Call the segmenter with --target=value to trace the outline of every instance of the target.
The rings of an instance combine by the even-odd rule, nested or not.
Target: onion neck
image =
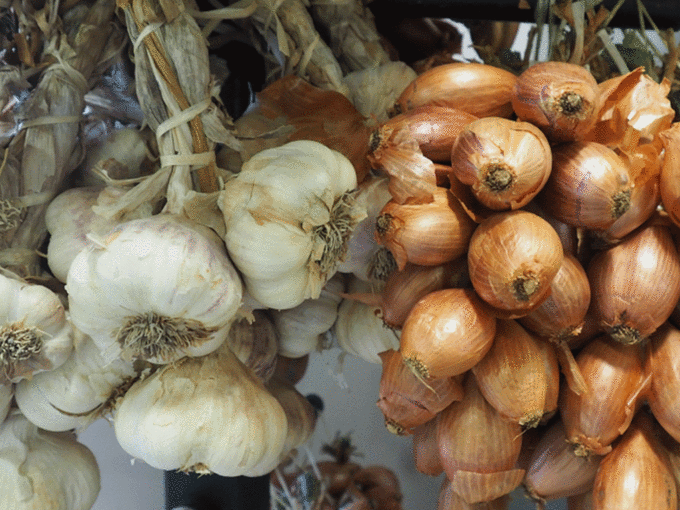
[[[631,191],[632,190],[628,189],[617,192],[612,198],[612,216],[615,220],[619,218],[630,209],[631,203],[630,199],[631,197]]]
[[[535,275],[529,274],[525,274],[517,277],[512,283],[512,291],[515,298],[519,301],[525,302],[530,300],[533,295],[537,292],[540,286],[540,280]]]
[[[513,182],[513,175],[505,162],[497,161],[487,165],[485,169],[485,174],[484,183],[489,190],[496,193],[499,193],[504,191],[511,187]]]

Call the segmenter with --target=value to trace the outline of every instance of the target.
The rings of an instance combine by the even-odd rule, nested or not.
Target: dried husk
[[[488,404],[479,390],[473,376],[467,376],[465,384],[465,395],[462,401],[453,403],[439,414],[437,436],[442,464],[447,476],[452,481],[452,489],[468,503],[474,503],[494,500],[510,492],[519,485],[524,475],[524,470],[514,468],[519,455],[522,441],[520,425],[503,419],[493,407]]]
[[[559,390],[559,369],[557,356],[553,347],[548,341],[534,336],[526,331],[520,324],[513,320],[498,320],[493,345],[484,358],[471,369],[477,381],[480,390],[487,402],[491,405],[505,418],[525,427],[535,427],[556,412]]]
[[[432,378],[421,380],[402,361],[401,354],[395,350],[389,350],[379,354],[382,361],[382,372],[379,389],[379,397],[377,404],[385,418],[385,425],[390,432],[399,435],[409,435],[413,433],[415,428],[431,420],[441,411],[453,402],[463,399],[463,388],[461,382],[455,377],[435,379]]]

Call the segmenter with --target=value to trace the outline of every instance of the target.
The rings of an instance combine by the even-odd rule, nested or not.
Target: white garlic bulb
[[[109,363],[105,362],[96,344],[88,337],[76,331],[76,339],[73,352],[67,361],[55,370],[38,374],[29,380],[24,380],[16,385],[15,398],[17,404],[24,416],[40,428],[51,431],[82,430],[98,418],[100,407],[109,400],[118,387],[138,375],[132,362],[116,359]]]
[[[97,143],[88,147],[85,160],[82,167],[82,184],[89,186],[101,185],[102,180],[93,170],[96,166],[110,159],[115,159],[115,164],[104,165],[110,178],[123,179],[138,177],[140,173],[140,167],[149,154],[144,133],[137,128],[122,128],[114,131],[104,138],[99,139]]]
[[[54,276],[61,281],[65,282],[69,267],[77,254],[85,247],[92,244],[88,234],[102,237],[122,221],[115,218],[110,218],[95,214],[93,206],[114,201],[127,192],[125,188],[109,187],[103,189],[89,187],[87,188],[72,188],[62,193],[52,200],[46,210],[45,219],[47,229],[50,234],[50,239],[47,252],[47,262]],[[150,216],[151,212],[150,204],[146,203],[143,207],[138,208],[127,220]]]
[[[338,263],[346,251],[346,240],[356,224],[365,216],[365,210],[354,202],[353,191],[357,185],[355,169],[347,158],[317,142],[309,141],[294,141],[276,148],[261,151],[246,162],[235,178],[227,182],[218,203],[224,214],[226,229],[225,241],[230,256],[244,277],[246,288],[255,299],[269,308],[280,309],[294,308],[305,299],[318,297],[324,284],[336,272]]]
[[[271,312],[279,337],[279,354],[291,358],[298,358],[306,355],[318,349],[323,335],[331,328],[337,317],[339,304],[342,300],[341,294],[344,290],[345,284],[343,275],[338,273],[325,284],[318,298],[314,299],[307,299],[294,308]]]
[[[134,220],[118,226],[96,245],[85,249],[75,257],[68,274],[66,287],[69,297],[69,308],[73,324],[81,331],[90,336],[99,347],[107,361],[122,357],[126,359],[142,359],[155,363],[168,363],[185,356],[201,356],[213,351],[224,341],[241,302],[242,286],[238,275],[226,254],[222,241],[210,230],[180,216],[161,214],[149,218]]]
[[[382,362],[378,354],[390,349],[399,350],[399,345],[400,332],[385,326],[380,314],[380,308],[355,300],[347,298],[340,304],[337,321],[332,328],[340,348],[349,353],[371,363],[380,364]],[[369,284],[353,277],[350,284],[350,292],[361,293],[368,293],[372,291]]]
[[[133,384],[121,400],[115,411],[114,427],[117,440],[127,453],[158,469],[205,473],[209,472],[224,476],[260,476],[274,469],[282,452],[287,434],[287,420],[283,408],[258,379],[224,346],[217,351],[201,358],[185,358],[163,367],[148,377]]]
[[[13,390],[13,386],[10,384],[0,384],[0,423],[2,423],[8,414],[9,412],[12,401],[14,391]]]
[[[0,495],[0,510],[88,510],[92,508],[100,490],[100,474],[95,457],[87,447],[77,441],[74,434],[65,432],[58,433],[41,430],[29,421],[17,410],[13,410],[0,427]]]
[[[45,287],[23,282],[0,274],[0,383],[8,381],[16,382],[39,372],[56,368],[65,362],[72,350],[73,339],[72,328],[67,319],[66,312],[58,295]]]
[[[338,271],[345,273],[350,273],[364,281],[379,281],[384,282],[388,275],[397,268],[396,262],[388,249],[378,243],[375,236],[377,218],[384,207],[392,198],[389,188],[389,177],[371,177],[360,184],[356,198],[357,203],[365,207],[367,215],[355,228],[349,238],[347,252],[344,259],[338,266]]]

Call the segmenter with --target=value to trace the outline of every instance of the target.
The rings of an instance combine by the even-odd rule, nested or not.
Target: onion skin
[[[439,476],[443,471],[438,449],[437,436],[437,426],[438,416],[425,423],[415,428],[412,436],[413,446],[413,456],[416,469],[421,473],[430,476]]]
[[[650,338],[650,348],[648,353],[646,369],[647,373],[651,374],[651,386],[647,399],[652,412],[658,422],[676,441],[680,441],[680,417],[677,403],[680,392],[680,330],[667,322],[658,329]]]
[[[482,299],[496,309],[513,312],[515,317],[526,315],[532,309],[540,305],[550,293],[550,286],[562,263],[563,257],[563,249],[559,237],[550,224],[536,215],[522,210],[494,214],[482,222],[473,233],[468,250],[468,266],[472,285]]]
[[[615,339],[624,343],[636,343],[646,338],[670,317],[674,307],[680,298],[680,259],[669,229],[662,225],[651,224],[636,231],[617,245],[594,256],[588,268],[588,277],[591,285],[592,297],[592,312],[598,322]]]
[[[583,66],[562,62],[541,62],[530,67],[519,76],[513,89],[512,104],[514,111],[521,120],[530,122],[540,128],[550,140],[562,142],[582,139],[596,122],[600,104],[600,92],[595,78]]]
[[[474,63],[451,63],[432,68],[418,76],[402,93],[396,102],[394,110],[399,113],[427,104],[457,108],[478,117],[496,116],[505,118],[512,116],[511,93],[517,78],[512,73],[490,65]]]
[[[452,377],[467,371],[482,359],[491,347],[496,331],[496,319],[490,310],[472,289],[443,289],[429,294],[417,302],[409,314],[403,326],[400,339],[400,352],[406,364],[423,379]]]
[[[603,145],[593,142],[570,142],[553,148],[553,165],[550,178],[538,197],[539,203],[547,212],[559,220],[577,227],[602,230],[608,228],[630,208],[632,181],[626,164],[614,151]]]
[[[643,509],[677,510],[677,489],[667,452],[656,437],[655,424],[652,418],[642,412],[637,415],[629,428],[611,452],[602,461],[595,478],[593,492],[593,510]]]
[[[569,497],[567,500],[567,510],[593,510],[593,499],[592,490],[586,492],[579,495]]]
[[[536,427],[546,416],[555,412],[557,408],[559,381],[559,368],[556,354],[550,342],[533,337],[520,324],[513,320],[498,320],[494,343],[486,356],[472,368],[480,390],[487,402],[495,408],[503,417],[524,427]]]
[[[418,143],[423,156],[435,162],[449,163],[451,159],[451,149],[459,134],[468,124],[479,118],[459,109],[441,106],[423,105],[395,116],[385,122],[372,134],[370,143],[371,147],[379,147],[384,143],[389,143],[390,134],[395,130],[407,125],[413,139]]]
[[[667,131],[662,131],[659,135],[665,150],[660,179],[660,190],[661,200],[667,213],[675,225],[680,226],[680,123],[676,122]]]
[[[565,341],[575,334],[579,333],[583,324],[590,304],[591,296],[590,286],[586,272],[574,255],[565,254],[562,264],[551,284],[551,294],[541,305],[519,320],[523,326],[541,336]]]
[[[561,389],[559,408],[568,439],[574,446],[576,455],[587,456],[591,454],[604,455],[611,451],[611,443],[627,429],[636,410],[642,401],[640,397],[644,392],[648,383],[645,377],[644,364],[644,351],[641,345],[624,345],[611,339],[605,334],[592,341],[583,348],[576,357],[576,361],[589,390],[586,394],[578,395],[564,384]]]
[[[407,263],[403,270],[392,272],[385,282],[385,286],[381,294],[381,306],[383,322],[390,328],[401,328],[410,311],[418,300],[431,292],[445,288],[469,286],[469,281],[466,257],[462,257],[451,262],[435,266],[421,266]]]
[[[453,146],[450,159],[453,172],[458,180],[464,184],[470,186],[476,198],[484,205],[494,210],[503,210],[518,209],[531,201],[545,185],[551,173],[552,159],[550,146],[544,134],[532,124],[495,117],[486,117],[470,123],[460,133]]]
[[[580,494],[592,488],[595,476],[600,463],[601,457],[597,456],[581,457],[575,455],[567,440],[564,426],[561,419],[549,425],[543,434],[530,458],[523,484],[533,499],[542,503],[546,501]]]
[[[514,468],[521,450],[521,426],[506,420],[491,406],[485,400],[478,388],[474,377],[467,376],[465,386],[465,396],[462,401],[453,403],[440,414],[438,423],[437,436],[441,461],[447,476],[451,480],[453,490],[468,503],[474,503],[496,499],[512,491],[521,482],[525,470]]]
[[[510,496],[506,495],[489,502],[471,503],[473,504],[468,503],[462,498],[454,492],[450,479],[444,478],[439,493],[437,510],[507,510],[509,507]]]
[[[475,228],[475,224],[452,194],[444,188],[436,188],[433,194],[434,198],[433,202],[421,204],[400,204],[392,200],[383,207],[376,223],[376,239],[378,243],[388,248],[393,255],[399,269],[403,269],[408,261],[414,264],[429,266],[442,264],[456,259],[466,252],[470,238]]]
[[[379,390],[379,399],[377,404],[383,413],[387,429],[391,432],[398,435],[407,435],[412,434],[414,428],[432,419],[452,402],[463,399],[463,389],[461,384],[456,378],[428,379],[422,382],[402,361],[401,353],[394,350],[389,350],[379,354],[383,364]]]

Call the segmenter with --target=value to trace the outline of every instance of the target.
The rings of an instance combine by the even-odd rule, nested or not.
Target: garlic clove
[[[71,318],[76,327],[95,341],[108,361],[122,356],[129,359],[138,358],[157,363],[171,362],[185,356],[201,356],[213,351],[224,341],[241,302],[242,290],[240,278],[226,255],[221,241],[211,230],[178,216],[162,214],[150,218],[134,220],[119,226],[101,241],[101,245],[81,251],[70,268],[67,280]]]
[[[172,364],[165,365],[148,377],[133,384],[118,404],[114,416],[114,431],[119,444],[129,454],[158,469],[203,473],[211,472],[223,476],[259,476],[272,470],[278,465],[288,433],[286,413],[279,402],[249,370],[226,348],[211,354],[196,358],[184,358]]]
[[[16,510],[32,510],[52,508],[75,510],[88,510],[92,508],[100,490],[100,473],[95,457],[87,447],[76,441],[74,434],[67,432],[56,433],[42,430],[31,423],[15,409],[0,426],[0,458],[4,459],[0,466],[0,491],[2,495],[2,508]]]
[[[0,314],[0,384],[4,381],[16,382],[40,372],[56,368],[64,363],[70,354],[73,346],[73,331],[65,310],[58,295],[43,286],[26,283],[0,274]]]

